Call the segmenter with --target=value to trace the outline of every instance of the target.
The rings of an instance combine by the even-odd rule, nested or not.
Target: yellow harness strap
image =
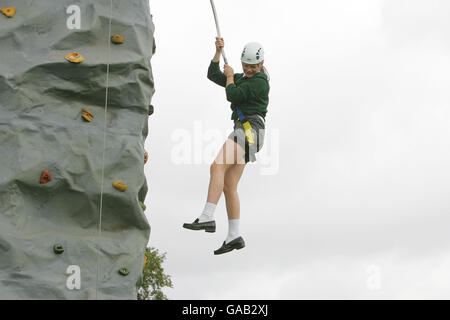
[[[245,134],[248,142],[250,146],[254,144],[254,138],[252,130],[252,127],[249,121],[245,121],[242,125],[244,129]],[[236,125],[238,126],[240,123],[240,121],[239,120],[235,120]]]

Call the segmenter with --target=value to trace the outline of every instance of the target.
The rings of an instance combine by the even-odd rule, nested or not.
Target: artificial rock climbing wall
[[[0,130],[0,299],[136,299],[136,292],[141,280],[145,249],[149,238],[150,228],[144,213],[147,188],[144,172],[144,143],[148,131],[147,126],[151,100],[154,90],[150,61],[155,49],[153,34],[154,29],[147,0],[0,0]]]

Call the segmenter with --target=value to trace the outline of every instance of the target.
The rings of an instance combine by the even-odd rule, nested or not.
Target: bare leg
[[[207,202],[217,204],[223,191],[225,183],[225,176],[228,169],[238,163],[245,166],[244,156],[245,152],[242,147],[237,144],[233,140],[227,139],[215,160],[210,167],[210,181],[208,191]]]
[[[246,164],[235,164],[228,169],[225,175],[223,192],[224,192],[226,203],[226,207],[229,220],[240,219],[240,205],[239,198],[237,190],[238,183],[243,173]]]

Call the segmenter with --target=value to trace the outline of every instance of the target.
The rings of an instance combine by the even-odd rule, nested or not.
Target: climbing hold
[[[55,254],[62,254],[64,251],[64,249],[62,245],[60,244],[55,244],[53,248]]]
[[[9,18],[15,17],[14,16],[16,12],[16,9],[12,7],[7,7],[9,8],[4,8],[0,9],[1,14],[2,13]]]
[[[145,149],[144,151],[144,164],[146,164],[148,160],[148,153]]]
[[[69,52],[71,53],[67,54],[65,58],[70,62],[75,63],[80,63],[85,60],[83,56],[80,54],[76,52]]]
[[[89,110],[83,108],[82,111],[82,119],[83,117],[86,121],[90,122],[92,121],[94,116],[93,115]]]
[[[143,267],[144,269],[146,265],[148,260],[147,255],[145,255],[144,259],[144,263]]]
[[[52,180],[51,176],[48,170],[45,170],[42,174],[41,176],[40,183],[43,184],[47,183]]]
[[[129,274],[129,270],[126,268],[121,268],[120,267],[119,272],[122,276],[127,276]]]
[[[124,42],[124,37],[121,35],[116,34],[111,36],[111,41],[116,44],[123,44]]]
[[[144,212],[146,209],[146,205],[141,201],[139,201],[139,204],[143,210]]]
[[[127,190],[128,186],[122,182],[118,180],[113,183],[113,187],[123,192]]]
[[[151,115],[154,113],[154,106],[152,105],[149,106],[149,110],[148,114]]]

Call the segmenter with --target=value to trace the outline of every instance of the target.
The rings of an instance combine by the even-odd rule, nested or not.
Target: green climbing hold
[[[139,203],[143,211],[147,210],[146,209],[146,205],[141,201],[139,201]]]
[[[129,270],[126,268],[121,268],[120,270],[119,268],[119,273],[123,276],[127,276],[129,274]]]
[[[55,254],[62,254],[64,251],[64,249],[62,245],[60,244],[55,244],[53,248]]]

